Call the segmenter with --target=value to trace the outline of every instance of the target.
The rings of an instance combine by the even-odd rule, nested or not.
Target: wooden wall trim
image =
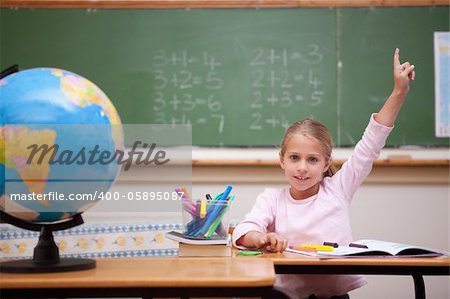
[[[374,166],[383,167],[396,167],[400,166],[405,167],[450,167],[450,160],[445,159],[425,160],[403,159],[384,159],[374,161]],[[230,167],[233,166],[239,167],[240,166],[252,166],[257,167],[276,166],[280,165],[278,160],[262,160],[256,159],[254,160],[193,160],[192,164],[194,167],[197,166],[217,167],[226,166]],[[346,160],[334,160],[333,163],[335,166],[340,167]]]
[[[224,183],[222,182],[249,184],[260,184],[287,183],[281,168],[277,167],[265,166],[267,167],[193,167],[192,172],[192,180],[194,184],[207,183]],[[450,185],[450,175],[448,167],[394,167],[388,168],[375,166],[369,176],[364,182],[364,184],[410,184],[421,185],[425,184]]]
[[[286,179],[282,170],[278,165],[254,166],[197,166],[192,166],[192,184],[209,184],[214,183],[221,184],[225,183],[254,184],[281,184],[286,183]],[[421,185],[432,184],[442,184],[450,186],[450,174],[448,166],[398,166],[382,167],[375,165],[371,173],[364,183],[369,184],[417,184]],[[128,171],[122,173],[119,177],[117,182],[119,185],[126,184],[144,184],[153,183],[186,184],[186,178],[179,175],[181,173],[187,174],[185,166],[164,167],[160,169],[155,169],[150,166],[134,166]]]
[[[193,0],[0,0],[0,7],[33,8],[163,8],[259,8],[270,8],[317,7],[361,7],[406,6],[449,6],[449,0],[247,0],[215,0],[211,1]]]

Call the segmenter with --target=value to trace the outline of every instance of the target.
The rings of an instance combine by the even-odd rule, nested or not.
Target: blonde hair
[[[283,158],[286,151],[287,144],[294,134],[295,135],[300,134],[306,136],[311,137],[318,141],[322,146],[324,155],[326,160],[330,162],[328,170],[324,173],[324,177],[329,176],[329,177],[333,176],[336,172],[336,168],[331,162],[331,157],[333,145],[332,137],[325,125],[318,121],[309,118],[305,118],[307,119],[300,120],[294,123],[287,129],[283,138],[281,142],[281,148],[279,154],[281,159]]]

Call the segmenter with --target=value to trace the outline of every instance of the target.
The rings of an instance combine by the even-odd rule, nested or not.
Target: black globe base
[[[96,261],[91,259],[69,258],[60,258],[59,262],[55,263],[43,263],[45,264],[36,263],[33,259],[19,260],[10,261],[2,262],[0,267],[2,273],[48,273],[55,272],[76,271],[92,269],[96,267]]]
[[[95,260],[75,258],[60,258],[59,251],[53,237],[53,231],[58,230],[62,230],[82,224],[83,220],[80,214],[75,215],[69,220],[63,222],[44,224],[27,222],[0,211],[0,221],[6,222],[19,227],[30,230],[41,231],[38,242],[34,249],[33,259],[4,261],[0,263],[0,272],[11,273],[42,273],[87,270],[95,268],[96,264]]]

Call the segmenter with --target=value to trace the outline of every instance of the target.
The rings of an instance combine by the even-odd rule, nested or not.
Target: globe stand
[[[34,249],[33,259],[8,261],[0,263],[0,272],[19,273],[40,273],[74,271],[91,269],[95,268],[96,264],[95,260],[75,258],[60,258],[59,251],[53,237],[53,231],[64,230],[81,224],[84,222],[80,214],[76,214],[70,219],[66,221],[57,223],[43,224],[27,222],[12,216],[0,210],[0,221],[8,223],[27,230],[40,231],[39,241]]]

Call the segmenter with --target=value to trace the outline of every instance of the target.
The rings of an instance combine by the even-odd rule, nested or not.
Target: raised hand
[[[375,119],[377,122],[386,126],[393,126],[402,106],[406,96],[410,89],[410,81],[415,80],[415,66],[407,62],[400,64],[400,51],[396,47],[393,60],[394,71],[393,69],[394,84],[394,88],[391,94],[375,117]]]
[[[409,92],[410,86],[410,81],[415,79],[415,73],[414,68],[416,67],[408,62],[400,63],[400,50],[396,47],[393,60],[394,68],[393,72],[394,78],[394,91],[398,92],[401,94],[405,95]]]

